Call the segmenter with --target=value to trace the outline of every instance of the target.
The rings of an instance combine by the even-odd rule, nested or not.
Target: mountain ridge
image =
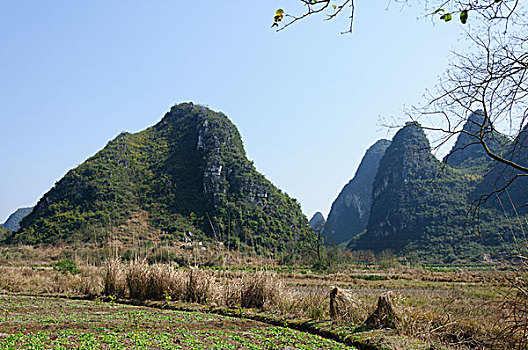
[[[378,169],[379,163],[385,151],[390,144],[389,140],[381,139],[368,148],[363,157],[358,167],[354,176],[343,188],[332,204],[331,210],[327,219],[327,226],[323,232],[323,236],[328,244],[338,244],[349,240],[361,232],[366,228],[372,202],[372,188],[375,176]]]
[[[0,225],[11,231],[16,231],[19,229],[20,225],[19,225],[21,220],[30,213],[33,209],[33,207],[27,207],[23,208],[19,208],[8,217],[4,224]]]
[[[431,152],[429,141],[420,125],[415,122],[409,122],[396,133],[380,162],[373,186],[373,195],[369,221],[365,231],[352,239],[348,245],[349,250],[371,250],[378,252],[389,249],[398,254],[418,254],[423,260],[448,262],[460,259],[473,259],[491,255],[496,256],[511,249],[512,234],[507,227],[507,220],[494,209],[481,208],[477,223],[469,215],[475,189],[481,181],[486,169],[481,162],[479,168],[472,158],[470,166],[461,162],[455,167],[439,161]]]
[[[183,103],[172,107],[157,124],[135,134],[123,133],[107,144],[103,149],[69,172],[48,192],[40,199],[32,213],[21,222],[21,228],[10,240],[14,242],[35,243],[49,243],[89,239],[84,232],[99,231],[109,235],[139,213],[148,221],[148,232],[140,232],[146,236],[160,231],[169,232],[175,239],[182,238],[183,232],[201,232],[210,237],[223,235],[229,229],[234,246],[243,243],[283,249],[287,243],[310,234],[307,220],[296,201],[283,193],[257,171],[247,158],[239,132],[224,114],[190,103]]]

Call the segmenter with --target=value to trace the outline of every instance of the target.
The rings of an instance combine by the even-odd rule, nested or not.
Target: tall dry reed
[[[253,274],[248,274],[244,276],[241,287],[240,296],[240,305],[244,308],[269,308],[273,305],[276,305],[281,297],[282,293],[282,283],[278,275],[274,272],[258,271]]]
[[[123,263],[118,259],[114,258],[105,261],[104,264],[103,293],[108,296],[127,297],[126,279],[125,270]]]

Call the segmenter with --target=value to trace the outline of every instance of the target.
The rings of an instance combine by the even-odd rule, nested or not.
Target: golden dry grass
[[[360,326],[375,309],[377,298],[388,290],[395,294],[394,304],[399,316],[396,332],[432,342],[443,344],[454,349],[477,349],[512,348],[526,340],[526,299],[518,289],[512,291],[510,282],[513,272],[487,271],[434,272],[415,269],[404,269],[383,271],[358,269],[329,275],[303,274],[296,273],[280,274],[268,271],[218,271],[181,268],[167,264],[148,264],[144,259],[126,263],[116,259],[109,259],[100,267],[80,265],[81,274],[58,273],[50,267],[32,267],[0,266],[0,293],[104,295],[131,298],[161,300],[177,300],[236,308],[255,308],[292,318],[312,319],[316,321],[329,320],[330,291],[333,285],[345,290],[353,301],[343,315],[334,319],[334,323],[355,327]],[[370,275],[386,276],[372,280],[368,279]],[[510,331],[506,336],[499,336],[506,329]]]

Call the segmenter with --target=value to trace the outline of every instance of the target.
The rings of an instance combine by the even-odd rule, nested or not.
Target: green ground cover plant
[[[497,340],[506,325],[504,315],[517,304],[504,304],[505,298],[511,294],[510,281],[516,277],[513,271],[469,269],[459,266],[446,266],[434,271],[422,268],[411,268],[400,265],[396,268],[382,269],[378,266],[344,265],[339,267],[339,273],[316,273],[304,267],[294,267],[278,271],[272,266],[247,269],[192,269],[166,264],[149,264],[145,261],[122,262],[118,260],[108,260],[104,266],[87,266],[79,263],[80,274],[62,273],[48,265],[36,268],[15,266],[0,266],[0,293],[12,298],[1,317],[8,320],[3,326],[15,321],[17,316],[15,294],[22,293],[35,295],[35,306],[44,295],[92,299],[97,308],[103,307],[132,330],[149,331],[144,328],[145,315],[131,310],[121,313],[119,304],[140,305],[160,309],[202,312],[261,321],[277,326],[284,326],[321,335],[354,346],[356,342],[392,346],[396,343],[417,344],[415,349],[427,349],[441,345],[448,349],[468,349],[472,348],[495,349],[504,339]],[[374,312],[379,296],[392,290],[394,308],[400,314],[400,321],[395,328],[376,330],[365,327],[366,318]],[[330,310],[330,293],[336,286],[350,297],[346,317],[332,318]],[[55,317],[40,317],[35,320],[49,328],[25,327],[29,330],[45,332],[59,324],[73,322],[60,314]],[[77,314],[79,319],[92,324],[96,315],[89,309],[69,310],[70,315]],[[156,318],[152,323],[164,323]]]
[[[53,298],[42,298],[15,296],[0,296],[0,308],[9,307],[11,311],[0,325],[0,349],[156,349],[329,349],[351,349],[345,345],[317,336],[254,321],[211,314],[152,309],[141,307],[103,304],[93,301],[70,300]]]

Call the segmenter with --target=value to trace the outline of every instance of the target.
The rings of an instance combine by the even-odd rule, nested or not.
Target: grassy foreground
[[[257,321],[203,313],[153,309],[100,302],[51,298],[5,295],[0,297],[0,308],[3,313],[0,325],[0,349],[353,349],[342,344],[317,336],[281,327],[271,326]]]
[[[86,334],[103,349],[113,349],[109,342],[115,341],[115,346],[153,348],[167,344],[176,348],[192,348],[183,336],[190,335],[201,345],[208,344],[208,348],[295,348],[302,345],[307,349],[333,348],[316,341],[300,341],[291,329],[322,336],[362,350],[395,349],[498,349],[521,348],[528,343],[528,312],[524,312],[527,299],[516,286],[515,281],[524,281],[523,275],[501,267],[485,265],[416,267],[347,264],[339,267],[338,271],[318,272],[307,266],[243,266],[198,268],[186,268],[171,264],[149,264],[145,261],[124,262],[113,258],[98,265],[67,263],[63,261],[34,263],[16,259],[16,265],[0,264],[0,322],[0,349],[37,349],[60,348],[60,342],[73,343],[63,348],[83,348]],[[183,310],[215,321],[216,326],[207,323],[200,329],[189,329],[187,320],[176,327],[153,316],[168,313],[173,320],[180,318]],[[388,321],[375,325],[369,324],[368,319],[377,312],[378,297],[390,294],[393,314],[383,312],[378,315]],[[246,322],[260,323],[262,329],[273,329],[289,340],[275,340],[271,335],[245,330]],[[47,311],[36,318],[36,323],[21,315],[34,315],[49,296],[62,296],[51,305],[41,308]],[[332,309],[332,292],[337,287],[343,299],[335,299],[337,308]],[[94,301],[72,301],[71,297]],[[80,303],[84,306],[72,309],[75,303]],[[118,301],[129,306],[117,306]],[[295,345],[288,345],[292,338]],[[241,343],[237,337],[249,343]]]

